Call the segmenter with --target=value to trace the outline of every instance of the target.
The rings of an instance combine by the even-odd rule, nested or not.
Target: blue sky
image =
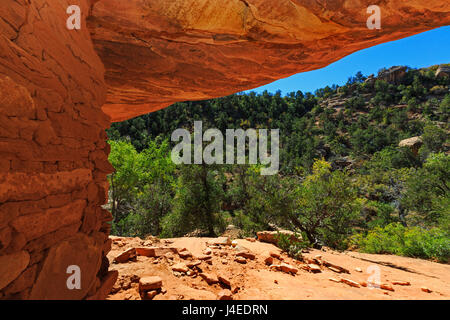
[[[334,84],[341,85],[346,83],[348,77],[360,71],[366,76],[372,73],[376,75],[379,69],[396,65],[406,65],[413,68],[427,67],[432,65],[444,63],[450,63],[450,26],[446,26],[403,39],[396,41],[385,43],[356,52],[322,69],[297,74],[288,78],[279,80],[267,85],[249,91],[261,92],[267,89],[270,93],[281,89],[283,95],[293,91],[313,92],[317,89]]]

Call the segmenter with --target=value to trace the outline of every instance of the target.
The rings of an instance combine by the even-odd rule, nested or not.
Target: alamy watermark
[[[66,21],[66,25],[69,30],[81,30],[81,8],[77,5],[71,5],[67,8],[66,13],[70,15]],[[370,15],[366,23],[368,29],[372,30],[377,29],[381,29],[381,10],[379,6],[375,5],[371,5],[367,8],[366,13]]]
[[[203,134],[203,125],[202,121],[194,121],[194,139],[193,144],[190,132],[185,129],[178,129],[173,132],[171,136],[172,142],[177,142],[181,140],[173,149],[171,153],[172,161],[176,164],[200,164],[204,163],[209,164],[246,164],[246,149],[248,150],[248,164],[258,164],[258,155],[259,157],[259,163],[263,165],[261,172],[262,175],[273,175],[278,173],[279,167],[279,129],[270,129],[270,155],[268,152],[268,129],[262,129],[257,130],[253,129],[226,129],[225,148],[225,157],[224,154],[224,137],[221,131],[217,129],[208,129]],[[204,149],[203,142],[210,142]],[[192,163],[192,145],[194,149]],[[249,146],[246,148],[246,140]],[[235,158],[235,149],[237,154]]]
[[[366,24],[368,29],[372,30],[377,29],[381,29],[381,10],[379,6],[375,5],[370,5],[367,9],[367,14],[371,14],[367,20]]]

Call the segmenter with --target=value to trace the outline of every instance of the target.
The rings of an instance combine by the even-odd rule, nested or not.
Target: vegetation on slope
[[[220,234],[230,222],[241,228],[246,236],[275,226],[301,232],[311,246],[325,245],[340,249],[351,247],[369,252],[390,253],[448,261],[450,255],[449,202],[449,179],[450,173],[448,123],[450,112],[449,77],[435,77],[436,67],[417,70],[409,69],[389,83],[381,77],[367,79],[360,72],[349,79],[346,85],[321,88],[313,94],[297,91],[286,95],[265,93],[237,94],[207,101],[178,103],[166,109],[113,125],[108,131],[112,148],[110,159],[117,172],[110,176],[111,188],[111,205],[114,217],[113,232],[123,235],[159,235],[168,237],[189,234],[207,235]],[[178,128],[191,129],[195,120],[202,120],[204,129],[217,128],[223,132],[230,128],[280,129],[280,173],[275,176],[260,176],[260,165],[175,165],[170,161],[171,133]],[[397,146],[402,139],[421,136],[422,144],[418,149]]]

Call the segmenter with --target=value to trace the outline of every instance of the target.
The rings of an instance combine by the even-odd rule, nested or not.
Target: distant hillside
[[[427,122],[448,131],[448,122],[450,111],[450,67],[443,65],[416,70],[405,67],[395,67],[381,70],[377,76],[371,75],[367,77],[359,73],[349,79],[346,85],[340,87],[335,85],[316,90],[314,93],[292,92],[283,97],[280,92],[274,94],[267,92],[260,94],[237,94],[221,98],[204,101],[177,103],[166,109],[130,120],[119,123],[114,123],[108,133],[111,139],[127,138],[138,150],[142,150],[147,144],[148,139],[162,138],[169,139],[172,132],[178,128],[191,128],[195,120],[203,120],[205,127],[215,127],[223,131],[228,128],[279,128],[281,132],[281,164],[283,170],[289,170],[299,165],[309,167],[315,158],[321,157],[333,161],[342,157],[365,158],[388,146],[397,146],[401,140],[422,135]],[[448,145],[443,145],[444,151],[448,152]]]

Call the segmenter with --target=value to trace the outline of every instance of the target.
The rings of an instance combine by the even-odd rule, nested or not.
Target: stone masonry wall
[[[105,256],[110,249],[109,235],[111,214],[100,207],[107,201],[107,184],[106,177],[113,169],[107,160],[109,146],[106,142],[105,130],[110,124],[109,118],[100,110],[106,95],[103,66],[92,46],[84,15],[81,30],[68,30],[66,26],[67,15],[66,10],[69,5],[76,4],[82,8],[82,12],[89,12],[90,6],[87,0],[55,1],[2,0],[0,8],[0,299],[103,299],[116,280],[117,274],[108,271],[108,261]],[[81,288],[70,290],[66,283],[69,276],[67,267],[77,265],[81,273]]]

